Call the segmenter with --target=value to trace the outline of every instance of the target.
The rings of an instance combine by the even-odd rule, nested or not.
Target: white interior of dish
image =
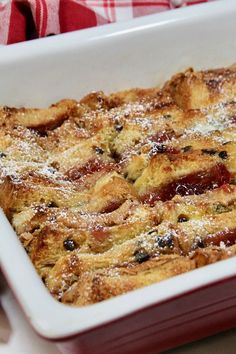
[[[173,74],[190,66],[199,69],[230,65],[236,62],[236,2],[232,0],[225,0],[146,17],[129,22],[105,26],[44,39],[0,48],[0,105],[27,106],[44,106],[66,97],[78,99],[88,92],[101,89],[108,92],[134,87],[146,87],[161,84]],[[125,315],[149,305],[154,304],[193,289],[236,274],[236,257],[199,269],[104,302],[81,308],[73,308],[60,304],[50,296],[38,276],[15,234],[2,212],[0,212],[0,228],[1,232],[0,263],[9,282],[30,321],[39,333],[48,338],[57,338],[71,335]]]

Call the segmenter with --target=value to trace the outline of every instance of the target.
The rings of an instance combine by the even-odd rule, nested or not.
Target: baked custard
[[[192,68],[173,76],[162,88],[132,89],[107,96],[102,92],[91,93],[79,101],[67,99],[59,102],[46,109],[0,107],[0,203],[41,278],[52,295],[63,303],[80,306],[95,303],[194,269],[234,256],[236,252],[236,66],[226,68],[195,72]]]

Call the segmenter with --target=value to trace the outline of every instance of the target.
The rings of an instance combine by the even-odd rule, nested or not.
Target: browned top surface
[[[51,293],[60,301],[77,305],[94,303],[234,255],[236,251],[236,158],[236,67],[196,72],[191,69],[176,75],[160,89],[135,89],[105,96],[103,92],[91,93],[80,101],[64,100],[46,109],[0,107],[0,202],[36,268]]]

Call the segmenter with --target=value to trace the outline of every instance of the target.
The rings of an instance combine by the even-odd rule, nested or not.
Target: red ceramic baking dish
[[[107,93],[133,87],[148,87],[161,84],[173,74],[190,66],[199,69],[226,66],[236,62],[236,2],[226,0],[149,16],[129,22],[105,26],[44,39],[0,48],[0,105],[21,106],[45,106],[60,99],[67,97],[78,99],[87,93],[96,90],[103,90]],[[76,308],[61,304],[52,298],[42,283],[28,257],[2,211],[0,217],[1,237],[0,264],[8,282],[31,324],[38,333],[49,340],[56,341],[63,354],[157,353],[174,347],[218,332],[236,325],[236,257],[232,258],[161,282],[97,304]]]

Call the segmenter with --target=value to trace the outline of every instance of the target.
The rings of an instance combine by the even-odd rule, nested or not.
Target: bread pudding
[[[95,303],[206,265],[231,257],[236,254],[236,65],[226,68],[195,72],[192,68],[173,76],[162,88],[136,89],[115,93],[107,96],[102,92],[91,93],[79,101],[68,99],[63,100],[46,109],[0,107],[0,204],[11,223],[43,282],[54,297],[63,303],[80,306]]]

